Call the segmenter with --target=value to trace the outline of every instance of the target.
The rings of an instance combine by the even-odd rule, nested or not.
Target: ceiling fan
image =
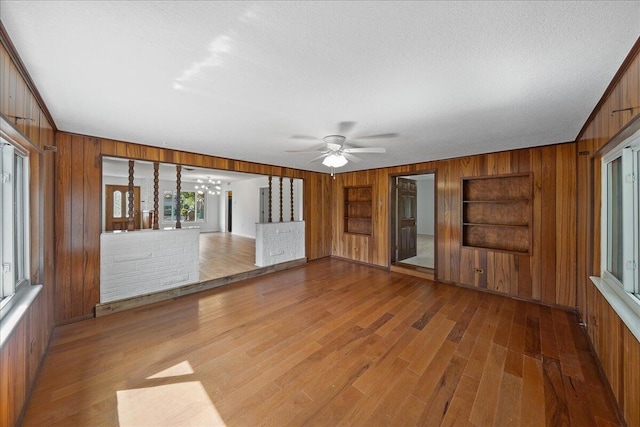
[[[379,154],[386,153],[386,149],[382,147],[365,147],[361,148],[345,146],[346,136],[337,135],[329,135],[322,138],[325,144],[325,148],[314,150],[291,150],[285,151],[291,153],[320,153],[320,155],[310,160],[309,163],[313,163],[322,160],[323,165],[331,168],[331,175],[334,176],[334,169],[344,166],[350,161],[356,163],[363,160],[359,157],[355,156],[354,153],[374,153]],[[366,136],[352,139],[378,139],[393,138],[399,135],[395,133],[382,134]],[[346,133],[356,122],[340,122],[339,127],[341,133]],[[318,138],[306,136],[294,136],[291,138],[317,140]]]

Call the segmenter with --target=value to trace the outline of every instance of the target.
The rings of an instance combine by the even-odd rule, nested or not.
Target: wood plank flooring
[[[258,269],[255,264],[255,239],[234,235],[230,233],[214,232],[200,233],[200,256],[199,260],[200,276],[200,282],[205,281]]]
[[[296,268],[209,291],[57,328],[26,412],[23,426],[75,426],[206,425],[249,426],[263,425],[372,426],[380,425],[471,426],[621,426],[615,406],[597,369],[586,338],[574,314],[546,307],[334,259],[321,259]]]

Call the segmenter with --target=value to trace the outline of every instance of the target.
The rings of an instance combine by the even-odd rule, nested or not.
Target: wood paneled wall
[[[60,322],[91,314],[99,294],[99,247],[101,155],[113,156],[304,179],[307,258],[312,259],[333,255],[381,266],[389,264],[389,188],[391,175],[416,173],[432,169],[437,171],[438,279],[490,289],[507,294],[570,307],[576,305],[588,325],[589,334],[629,425],[640,425],[640,386],[637,372],[640,365],[640,345],[589,281],[588,276],[598,272],[599,256],[599,192],[598,150],[640,113],[640,108],[611,115],[612,110],[640,106],[640,42],[636,45],[580,134],[576,144],[566,144],[337,175],[335,181],[325,175],[89,137],[58,133],[56,139],[59,151],[55,158],[58,174],[54,175],[54,154],[40,151],[46,145],[53,145],[55,126],[28,77],[0,24],[0,113],[15,123],[17,129],[37,147],[33,160],[37,176],[32,182],[32,277],[45,287],[0,352],[0,427],[15,425],[45,351],[54,322],[54,283],[56,302],[55,319]],[[532,257],[460,248],[460,177],[532,171],[534,178],[534,252]],[[342,189],[345,185],[372,185],[374,190],[373,236],[344,235]],[[57,239],[54,243],[54,193],[57,197],[55,213]],[[485,268],[485,277],[477,276],[473,271],[475,267]],[[54,247],[57,259],[54,267]]]
[[[437,280],[488,289],[505,294],[570,307],[575,307],[575,256],[576,246],[575,229],[576,147],[573,142],[542,147],[474,156],[337,175],[333,183],[332,199],[334,224],[332,255],[386,267],[390,261],[390,228],[389,195],[392,176],[403,174],[409,175],[431,170],[436,171],[437,225]],[[533,217],[533,255],[520,255],[496,251],[461,248],[461,177],[499,175],[531,171],[534,180]],[[343,186],[372,185],[374,194],[373,237],[345,234],[340,219],[344,216]],[[484,270],[484,274],[474,273],[477,268]]]
[[[112,156],[138,160],[155,161],[207,168],[304,179],[304,218],[306,222],[306,255],[309,260],[330,256],[330,205],[326,202],[331,195],[330,175],[227,159],[124,142],[59,132],[56,135],[57,152],[56,201],[56,257],[57,264],[56,277],[56,323],[63,323],[92,316],[100,294],[99,272],[100,260],[99,248],[102,209],[101,204],[102,156]]]
[[[17,54],[0,24],[0,112],[7,121],[16,125],[11,129],[2,129],[8,133],[17,133],[26,140],[30,155],[30,228],[31,238],[30,247],[31,283],[43,285],[43,290],[29,308],[11,335],[0,350],[0,427],[14,426],[18,421],[47,348],[54,324],[54,283],[55,277],[54,254],[54,194],[53,190],[54,174],[54,153],[42,149],[54,145],[54,124],[47,119],[47,114],[36,93],[31,91],[28,76],[15,59]]]
[[[99,301],[100,292],[99,283],[100,274],[99,270],[100,260],[99,256],[101,217],[101,171],[100,142],[94,138],[90,138],[58,132],[56,136],[57,153],[56,158],[56,247],[56,322],[60,323],[92,315],[94,307]]]
[[[629,426],[640,426],[640,344],[590,280],[589,275],[600,275],[600,220],[601,150],[613,139],[634,129],[640,129],[640,37],[577,138],[578,156],[577,204],[579,213],[577,223],[577,309],[586,323],[589,335],[611,386]],[[630,108],[634,110],[613,112]]]

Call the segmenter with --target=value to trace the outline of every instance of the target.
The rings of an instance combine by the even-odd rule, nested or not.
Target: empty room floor
[[[255,265],[255,239],[222,232],[208,232],[200,234],[200,257],[199,261],[200,277],[200,281],[206,281],[258,269]]]
[[[421,279],[327,257],[296,268],[185,297],[56,328],[25,415],[23,426],[59,425],[64,426],[216,425],[239,426],[272,425],[370,426],[375,425],[473,425],[478,426],[621,425],[607,386],[601,379],[586,337],[574,313],[451,285],[438,284]]]

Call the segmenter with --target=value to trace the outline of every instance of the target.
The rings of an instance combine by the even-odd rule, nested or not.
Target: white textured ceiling
[[[337,132],[340,121],[356,122],[346,138],[370,134],[399,133],[395,139],[353,141],[352,146],[383,146],[387,154],[362,154],[363,162],[339,169],[344,171],[394,165],[573,140],[640,34],[640,2],[329,2],[17,1],[0,0],[0,17],[60,130],[276,165],[328,172],[320,163],[307,163],[315,155],[283,153],[288,150],[321,148],[321,142],[290,138],[294,135],[323,136]]]

